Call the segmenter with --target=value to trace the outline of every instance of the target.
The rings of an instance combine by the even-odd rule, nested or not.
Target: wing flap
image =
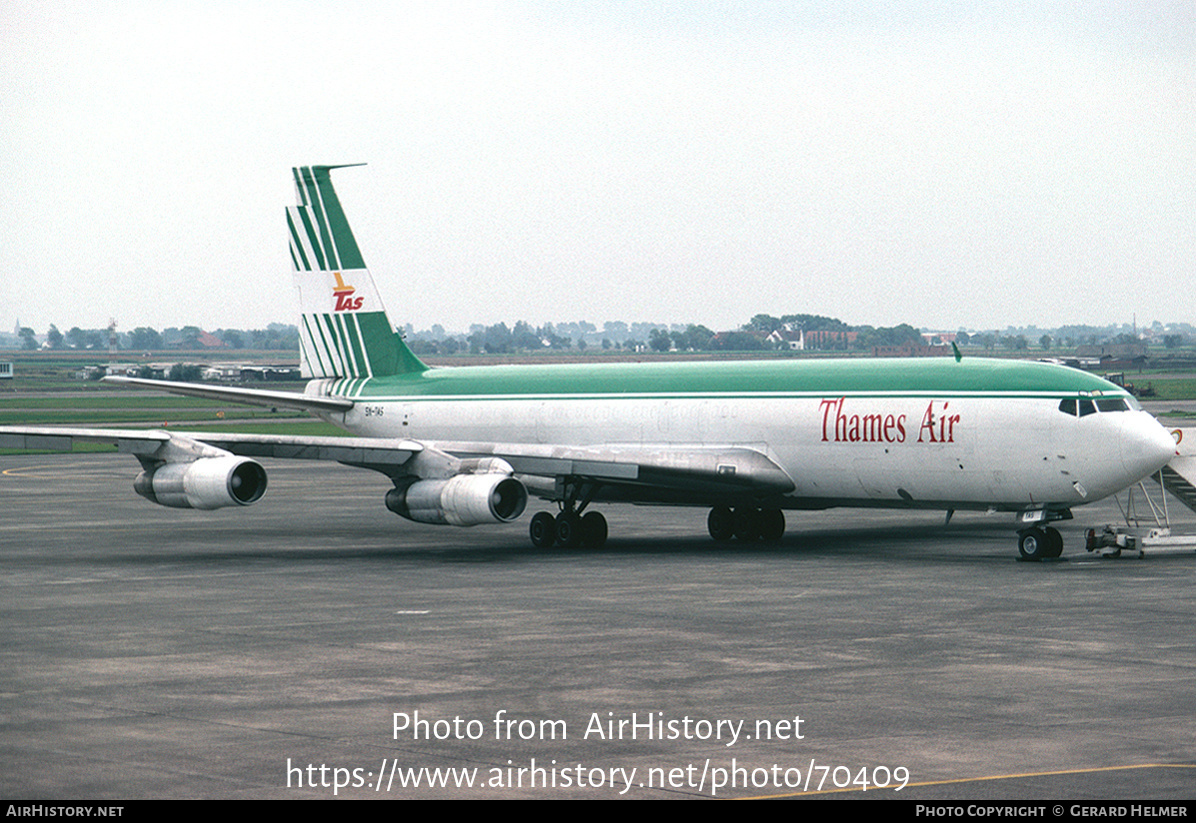
[[[508,462],[517,474],[556,478],[567,477],[617,484],[629,484],[695,491],[732,490],[760,495],[784,494],[796,488],[792,478],[761,450],[741,445],[674,444],[657,446],[633,444],[590,447],[567,447],[537,444],[465,443],[431,442],[427,446],[461,457],[498,457]]]

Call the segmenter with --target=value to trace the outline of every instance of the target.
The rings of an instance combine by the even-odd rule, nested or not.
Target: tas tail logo
[[[335,299],[334,312],[360,310],[364,300],[364,296],[352,297],[356,290],[353,286],[344,283],[340,272],[332,272],[336,282],[333,292]]]

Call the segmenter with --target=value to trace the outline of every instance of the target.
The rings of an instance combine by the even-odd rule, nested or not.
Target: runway
[[[385,477],[339,466],[272,461],[266,498],[250,509],[197,512],[158,508],[132,493],[137,462],[124,455],[0,456],[0,586],[0,795],[8,799],[483,797],[593,798],[828,797],[847,799],[1190,799],[1196,792],[1196,633],[1196,555],[1110,561],[1083,552],[1082,529],[1120,519],[1111,501],[1075,510],[1062,562],[1018,563],[1012,516],[961,513],[944,529],[941,513],[843,511],[787,514],[788,531],[779,546],[715,544],[705,535],[705,510],[606,507],[612,537],[603,551],[536,551],[527,541],[527,514],[516,524],[466,529],[411,524],[384,509]],[[1196,531],[1196,515],[1175,505],[1172,519]]]

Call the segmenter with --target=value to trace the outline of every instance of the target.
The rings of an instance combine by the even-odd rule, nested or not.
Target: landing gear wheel
[[[529,528],[530,538],[534,547],[542,549],[551,548],[556,542],[556,530],[554,516],[547,512],[540,512],[532,517]]]
[[[1049,539],[1046,532],[1039,528],[1035,527],[1020,533],[1019,538],[1019,553],[1024,560],[1039,561],[1049,556]]]
[[[555,531],[556,543],[563,548],[575,548],[581,544],[581,536],[580,519],[575,512],[561,512],[555,519]]]
[[[759,538],[760,534],[759,523],[759,511],[750,507],[738,507],[733,511],[734,534],[740,541],[751,542]]]
[[[1046,557],[1051,558],[1058,558],[1063,553],[1063,540],[1062,536],[1058,530],[1052,527],[1048,527],[1044,530],[1047,540],[1048,547]]]
[[[758,527],[760,539],[770,542],[775,542],[780,540],[784,533],[785,527],[784,513],[778,509],[765,509],[758,512]]]
[[[589,511],[580,518],[580,541],[583,546],[589,548],[601,548],[606,541],[608,534],[607,522],[602,514],[596,511]]]
[[[713,507],[708,515],[707,524],[710,535],[715,541],[724,542],[730,540],[734,535],[734,517],[730,509],[726,507]]]

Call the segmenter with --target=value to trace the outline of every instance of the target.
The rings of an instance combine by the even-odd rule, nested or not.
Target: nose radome
[[[1122,462],[1127,472],[1137,480],[1153,474],[1170,462],[1177,452],[1176,442],[1172,435],[1150,415],[1146,413],[1139,413],[1128,418],[1122,432],[1121,443]]]

